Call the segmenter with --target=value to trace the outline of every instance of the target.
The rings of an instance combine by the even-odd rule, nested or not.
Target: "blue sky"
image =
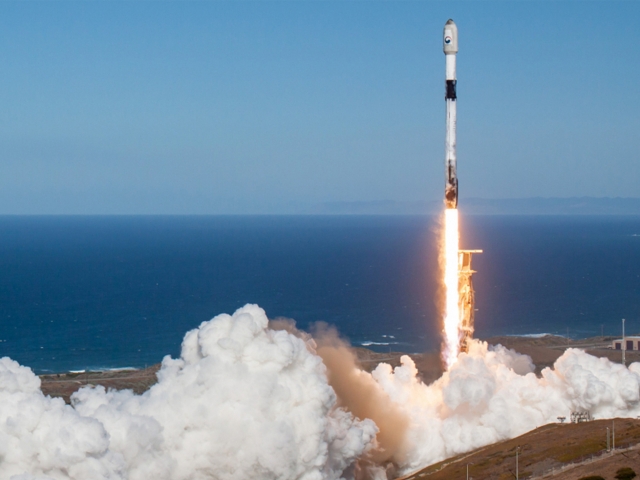
[[[458,148],[461,206],[466,198],[606,196],[640,197],[640,2],[482,2],[109,2],[1,2],[0,12],[0,213],[288,213],[324,202],[393,200],[401,203],[441,199],[444,180],[444,60],[440,35],[446,19],[454,18],[460,29],[460,52],[458,56]]]

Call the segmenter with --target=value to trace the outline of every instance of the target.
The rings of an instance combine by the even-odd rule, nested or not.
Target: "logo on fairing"
[[[447,44],[450,44],[452,40],[452,37],[450,36],[445,36],[444,42]]]

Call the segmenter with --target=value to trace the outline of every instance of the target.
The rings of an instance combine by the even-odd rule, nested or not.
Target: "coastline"
[[[45,395],[63,398],[66,403],[70,403],[70,396],[83,386],[101,386],[107,389],[131,389],[137,394],[143,393],[157,382],[156,373],[160,368],[160,363],[141,369],[137,369],[129,367],[120,369],[108,369],[100,371],[80,371],[39,375],[42,390]],[[492,345],[500,344],[519,353],[530,356],[536,368],[535,372],[538,376],[544,368],[549,367],[569,348],[580,348],[597,357],[606,358],[617,363],[621,363],[621,352],[610,348],[612,340],[619,337],[593,337],[581,339],[573,339],[556,335],[526,336],[500,336],[481,339]],[[438,379],[443,373],[439,352],[428,352],[416,354],[408,354],[401,352],[389,352],[379,353],[363,347],[351,347],[361,368],[370,372],[380,363],[387,363],[394,367],[399,366],[402,355],[407,355],[413,359],[423,382],[428,384]],[[640,361],[640,351],[626,351],[627,364]]]

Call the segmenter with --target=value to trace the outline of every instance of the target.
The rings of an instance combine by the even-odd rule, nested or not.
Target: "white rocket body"
[[[443,49],[445,54],[446,64],[445,96],[446,106],[446,131],[445,154],[445,200],[446,208],[457,208],[458,196],[457,162],[456,153],[456,84],[457,80],[456,73],[456,55],[458,51],[458,30],[453,20],[449,19],[445,25],[443,35]]]

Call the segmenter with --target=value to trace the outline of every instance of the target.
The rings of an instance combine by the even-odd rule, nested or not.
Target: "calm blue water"
[[[39,372],[138,366],[159,362],[165,354],[177,355],[184,332],[222,312],[231,312],[248,302],[260,304],[272,318],[282,316],[295,319],[302,329],[319,320],[333,324],[355,344],[372,345],[379,350],[423,351],[435,349],[440,342],[436,301],[438,286],[437,257],[437,218],[426,217],[0,217],[0,355],[7,355]],[[576,336],[599,335],[603,324],[605,334],[618,334],[620,319],[625,317],[630,331],[640,331],[640,217],[462,217],[462,248],[483,248],[485,253],[475,257],[478,336],[551,332]]]

